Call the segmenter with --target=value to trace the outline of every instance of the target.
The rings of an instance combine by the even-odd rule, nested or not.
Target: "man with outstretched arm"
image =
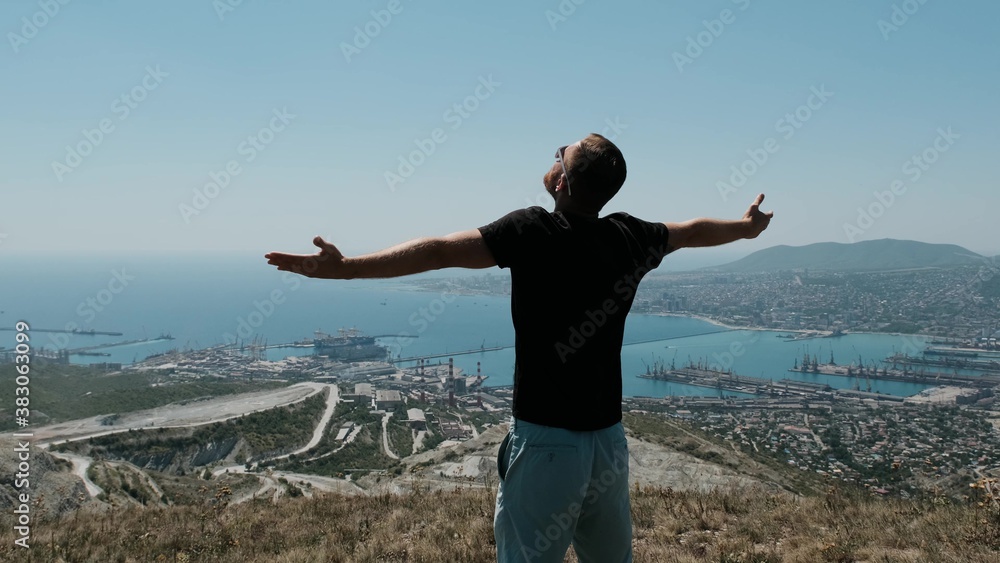
[[[632,561],[627,442],[621,422],[622,377],[620,357],[625,321],[640,280],[659,265],[665,255],[679,248],[715,246],[760,235],[774,214],[759,209],[765,195],[759,194],[740,220],[695,219],[680,223],[651,223],[621,212],[597,216],[623,184],[626,176],[625,160],[617,147],[602,135],[592,134],[582,140],[556,150],[555,162],[542,180],[555,202],[554,212],[537,206],[516,210],[487,225],[441,237],[419,238],[381,251],[357,257],[346,257],[332,244],[317,236],[313,241],[320,251],[309,256],[273,252],[264,255],[277,269],[325,279],[387,278],[452,267],[472,268],[509,267],[512,279],[511,312],[516,336],[512,425],[497,454],[500,483],[494,518],[498,562],[560,562],[571,544],[582,563]]]

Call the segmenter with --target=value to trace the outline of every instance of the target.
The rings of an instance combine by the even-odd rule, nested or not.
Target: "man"
[[[499,562],[561,561],[572,544],[581,563],[632,561],[627,444],[622,423],[621,350],[625,321],[640,280],[669,253],[679,248],[713,246],[760,235],[774,214],[760,211],[761,193],[740,220],[696,219],[681,223],[650,223],[620,212],[598,218],[599,212],[621,187],[626,178],[626,162],[616,145],[595,133],[576,143],[557,150],[552,168],[544,175],[543,184],[556,203],[553,213],[537,206],[515,211],[487,225],[437,238],[420,238],[378,252],[354,258],[344,257],[335,246],[317,236],[313,243],[321,249],[315,255],[266,254],[269,264],[311,277],[338,279],[395,277],[448,267],[481,268],[510,268],[512,280],[511,312],[515,333],[515,364],[512,425],[496,459],[501,481],[495,509],[494,526]]]

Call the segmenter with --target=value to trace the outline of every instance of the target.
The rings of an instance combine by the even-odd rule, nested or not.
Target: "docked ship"
[[[377,361],[386,360],[388,352],[387,348],[377,343],[375,337],[365,335],[356,328],[345,329],[341,328],[335,336],[316,330],[313,342],[316,354],[327,356],[332,359],[343,361],[357,361],[372,360]]]

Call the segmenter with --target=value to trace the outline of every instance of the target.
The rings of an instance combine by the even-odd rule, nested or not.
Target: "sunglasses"
[[[555,154],[555,158],[560,164],[562,168],[563,173],[566,178],[568,193],[571,197],[572,193],[568,173],[565,163],[565,152],[568,146],[563,146],[558,148]]]

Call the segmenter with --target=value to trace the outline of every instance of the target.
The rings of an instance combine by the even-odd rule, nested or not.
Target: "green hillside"
[[[212,377],[189,381],[175,381],[163,376],[140,371],[109,372],[92,367],[44,362],[32,363],[30,386],[31,421],[34,426],[100,415],[111,415],[152,408],[179,401],[279,388],[289,385],[284,382],[266,381],[248,382]],[[0,365],[0,396],[14,397],[16,371],[14,364]],[[17,429],[14,419],[14,403],[13,399],[0,406],[0,432]]]
[[[706,269],[711,271],[734,272],[762,272],[800,269],[846,271],[869,271],[926,268],[941,268],[982,264],[989,259],[956,245],[946,244],[932,244],[915,241],[887,239],[848,244],[829,242],[798,246],[781,245],[764,249],[731,263]]]

